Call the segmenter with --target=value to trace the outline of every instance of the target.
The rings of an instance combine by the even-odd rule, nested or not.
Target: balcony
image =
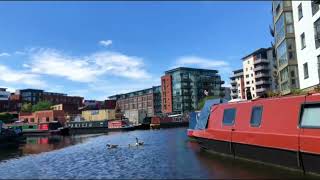
[[[254,71],[267,70],[271,69],[267,66],[256,66],[254,69]]]
[[[258,59],[254,61],[254,65],[261,64],[263,63],[266,64],[270,63],[269,60],[265,59]]]
[[[269,81],[261,80],[258,81],[257,80],[255,84],[258,85],[262,85],[266,84],[267,85],[268,84],[269,86],[270,82]]]
[[[263,87],[261,88],[256,89],[256,92],[259,93],[265,92],[269,89]]]
[[[234,80],[233,80],[229,83],[233,86],[234,86],[238,83]]]
[[[269,73],[259,73],[255,74],[255,76],[256,80],[258,78],[266,77],[270,77]]]

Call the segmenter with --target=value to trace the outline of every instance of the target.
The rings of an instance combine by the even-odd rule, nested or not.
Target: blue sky
[[[180,66],[217,69],[228,86],[231,71],[242,66],[241,57],[261,47],[269,47],[272,41],[268,26],[272,23],[271,1],[255,2],[158,2],[0,2],[0,86],[13,90],[23,88],[35,88],[83,96],[87,99],[95,99],[102,100],[111,95],[147,88],[153,85],[160,85],[160,78],[167,69]]]

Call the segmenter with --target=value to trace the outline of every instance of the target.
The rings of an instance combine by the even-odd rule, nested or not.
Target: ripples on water
[[[0,161],[0,178],[8,179],[27,178],[53,179],[62,178],[74,179],[79,178],[95,179],[102,178],[195,178],[268,178],[291,177],[298,177],[302,174],[285,170],[253,163],[244,162],[209,154],[200,150],[197,144],[188,141],[185,128],[143,131],[134,131],[95,136],[81,136],[69,137],[51,141],[47,138],[41,146],[39,138],[35,140],[34,148],[28,143],[18,148],[23,151],[15,155],[13,159]],[[140,147],[128,147],[128,144],[135,144],[135,136],[146,143]],[[120,146],[116,149],[106,149],[106,143],[117,144]]]

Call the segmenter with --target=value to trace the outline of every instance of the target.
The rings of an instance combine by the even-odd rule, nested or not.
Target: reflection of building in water
[[[70,137],[54,136],[50,137],[27,137],[26,144],[21,148],[23,154],[36,154],[44,152],[52,151],[53,150],[60,149],[67,146],[72,145],[72,141],[71,141]]]

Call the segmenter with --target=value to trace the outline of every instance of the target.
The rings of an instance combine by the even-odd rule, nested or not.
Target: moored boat
[[[197,111],[191,112],[189,114],[189,126],[187,130],[187,133],[188,137],[192,138],[193,136],[193,131],[195,130],[204,129],[207,125],[209,123],[207,123],[209,116],[211,112],[211,108],[212,106],[217,104],[226,103],[227,101],[227,100],[220,98],[216,98],[218,99],[212,99],[206,100],[204,105],[201,111]]]
[[[192,135],[200,145],[204,149],[229,155],[235,158],[243,158],[258,161],[269,164],[273,164],[308,172],[320,174],[320,122],[319,118],[320,112],[320,94],[311,94],[313,95],[291,96],[275,98],[258,99],[254,100],[239,102],[218,104],[211,107],[211,111],[208,120],[204,126],[192,130]]]

